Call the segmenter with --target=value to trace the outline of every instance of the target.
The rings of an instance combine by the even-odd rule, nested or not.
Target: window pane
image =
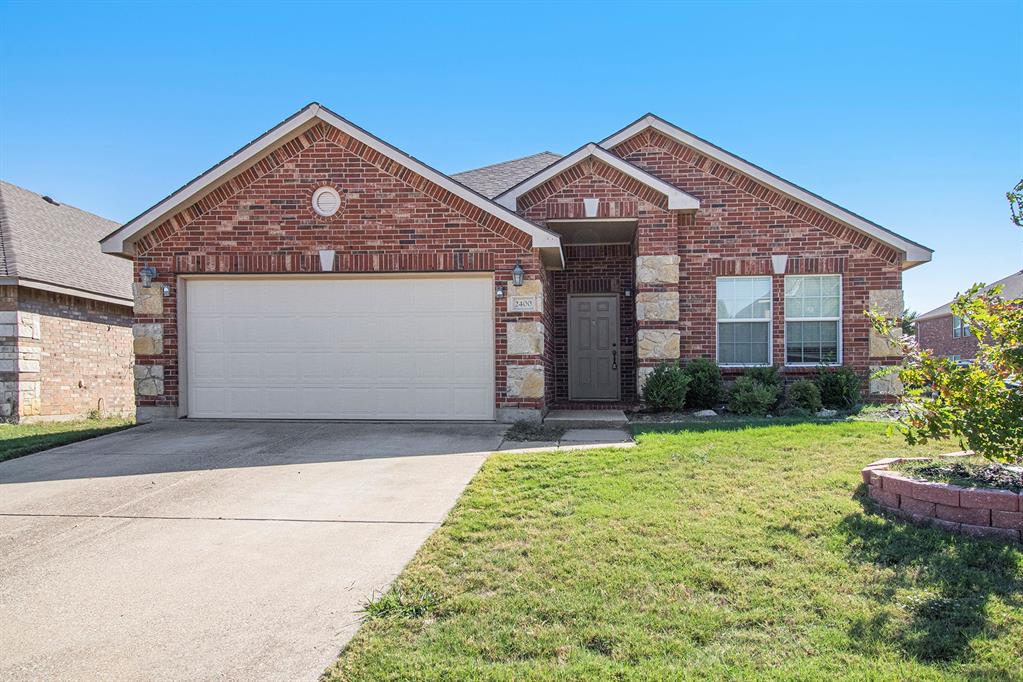
[[[828,297],[823,299],[822,310],[821,317],[840,317],[840,304],[838,296]]]
[[[785,317],[789,320],[812,318],[841,318],[841,299],[840,295],[841,279],[840,275],[816,276],[796,276],[785,277]]]
[[[724,322],[718,324],[718,360],[720,364],[768,364],[770,352],[769,333],[769,322]]]
[[[724,320],[733,319],[766,320],[770,318],[771,277],[726,277],[717,279],[717,309],[718,319]]]
[[[838,362],[838,321],[829,321],[825,322],[786,322],[786,363],[793,364],[810,364],[827,363],[832,364]]]

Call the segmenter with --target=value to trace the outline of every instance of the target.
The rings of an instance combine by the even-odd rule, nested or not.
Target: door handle
[[[617,359],[617,350],[612,350],[612,367],[610,367],[614,370],[618,370]]]

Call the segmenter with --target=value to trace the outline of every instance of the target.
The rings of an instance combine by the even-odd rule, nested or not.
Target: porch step
[[[542,421],[547,424],[555,424],[568,429],[585,429],[589,428],[610,429],[624,429],[629,422],[623,410],[551,410]]]

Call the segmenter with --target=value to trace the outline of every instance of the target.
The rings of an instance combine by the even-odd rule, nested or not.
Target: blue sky
[[[921,311],[937,306],[974,281],[992,281],[1023,267],[1023,231],[1010,225],[1004,194],[1023,174],[1023,2],[905,3],[459,3],[455,4],[225,3],[34,3],[0,0],[0,177],[115,220],[130,218],[310,101],[318,101],[442,171],[453,172],[545,150],[564,152],[607,135],[649,111],[935,250],[934,262],[906,273],[907,304]]]

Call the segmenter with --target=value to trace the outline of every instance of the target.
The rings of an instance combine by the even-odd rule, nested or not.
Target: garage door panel
[[[430,278],[416,279],[358,279],[274,280],[203,280],[187,282],[188,412],[194,417],[378,419],[493,419],[494,391],[492,282],[486,278]]]

